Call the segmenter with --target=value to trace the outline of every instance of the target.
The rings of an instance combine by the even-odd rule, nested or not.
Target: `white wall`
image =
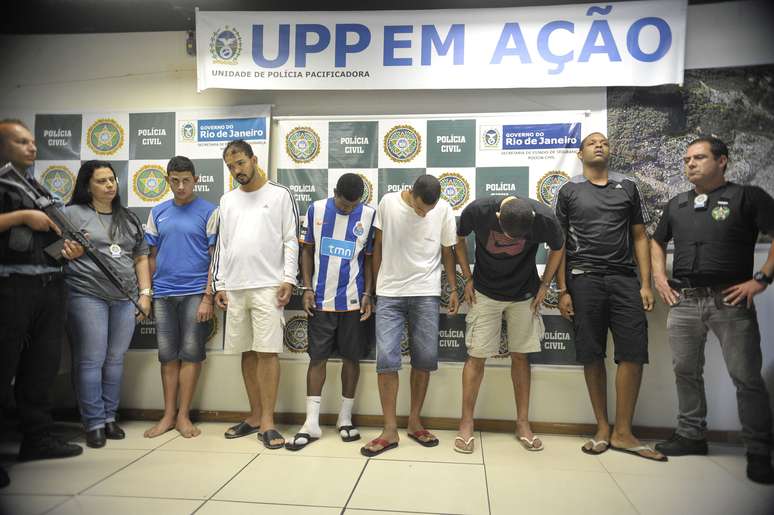
[[[195,60],[184,53],[184,32],[2,37],[4,79],[0,84],[0,117],[35,112],[74,112],[119,109],[178,108],[254,104],[274,104],[274,115],[357,115],[489,112],[572,109],[605,109],[605,93],[603,88],[546,89],[542,90],[319,92],[235,91],[210,90],[196,94]],[[774,63],[774,39],[770,29],[774,24],[768,2],[740,2],[689,6],[686,68],[696,68]],[[649,316],[651,364],[646,368],[635,424],[650,426],[673,426],[676,410],[676,397],[665,328],[666,310],[661,305]],[[552,422],[593,422],[581,371],[539,367],[533,371],[532,420]],[[206,363],[194,407],[207,410],[245,410],[247,405],[241,382],[238,357],[211,353]],[[123,408],[162,408],[161,387],[155,351],[133,351],[126,355]],[[739,429],[734,389],[726,373],[716,340],[708,343],[705,373],[710,414],[708,423],[712,429]],[[458,417],[459,411],[461,365],[445,364],[433,375],[424,413],[429,416]],[[475,416],[483,418],[510,419],[514,417],[513,397],[508,368],[488,369]],[[305,363],[283,362],[279,412],[302,412],[304,408]],[[774,287],[757,299],[764,342],[764,375],[774,392],[774,319]],[[374,366],[364,365],[356,408],[358,413],[379,414]],[[322,412],[336,412],[339,393],[338,365],[332,363]],[[404,386],[400,395],[399,412],[407,413],[406,375],[400,375]],[[766,248],[756,254],[757,265],[764,261]],[[57,397],[65,400],[69,394],[62,388]],[[609,378],[611,389],[614,376],[611,364]]]

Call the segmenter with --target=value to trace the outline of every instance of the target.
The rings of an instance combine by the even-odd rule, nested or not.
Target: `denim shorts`
[[[197,322],[197,312],[202,299],[200,294],[154,298],[154,316],[156,320],[156,331],[158,347],[158,357],[161,364],[177,360],[194,363],[202,362],[206,357],[205,348],[209,325],[205,322]]]
[[[395,372],[401,369],[401,343],[407,336],[412,368],[434,372],[438,367],[439,321],[440,296],[392,297],[379,296],[377,300],[375,321],[376,327],[376,362],[377,373]]]

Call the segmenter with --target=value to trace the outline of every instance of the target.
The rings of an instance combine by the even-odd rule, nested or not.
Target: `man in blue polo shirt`
[[[198,179],[191,159],[176,155],[167,165],[167,176],[174,198],[155,206],[150,213],[146,229],[146,239],[151,248],[150,265],[153,276],[153,297],[165,408],[163,417],[156,425],[145,432],[145,437],[153,438],[175,428],[186,438],[198,436],[201,431],[192,424],[189,415],[190,405],[205,356],[205,346],[208,329],[207,322],[213,317],[213,296],[208,286],[210,282],[208,275],[212,250],[216,242],[217,224],[217,206],[194,195],[194,187]]]

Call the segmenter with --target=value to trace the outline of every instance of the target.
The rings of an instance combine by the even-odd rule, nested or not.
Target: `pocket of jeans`
[[[723,293],[717,293],[714,297],[714,301],[715,305],[718,310],[747,311],[752,309],[747,307],[746,299],[734,305],[735,304],[728,303],[724,300],[725,296]]]

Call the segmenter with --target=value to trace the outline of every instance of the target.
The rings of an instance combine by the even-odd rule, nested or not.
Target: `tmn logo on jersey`
[[[215,64],[227,64],[231,65],[236,64],[242,49],[242,38],[238,31],[232,27],[226,26],[215,31],[212,35],[210,41],[210,53]]]
[[[320,251],[323,256],[334,257],[344,259],[353,259],[355,256],[355,243],[353,242],[343,240],[339,240],[327,237],[323,237],[322,239]]]

